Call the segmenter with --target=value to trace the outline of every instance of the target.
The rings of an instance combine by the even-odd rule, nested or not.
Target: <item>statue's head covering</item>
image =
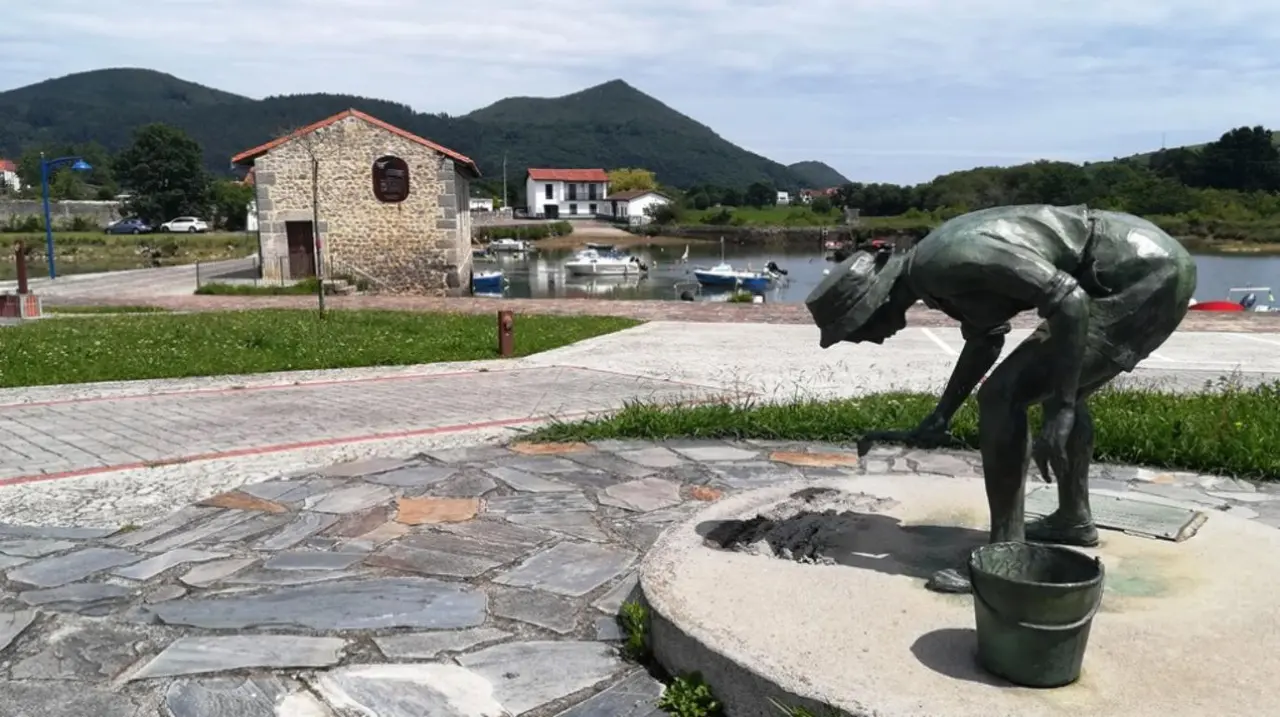
[[[852,332],[865,325],[875,311],[887,302],[893,286],[903,269],[905,259],[904,255],[893,255],[891,250],[871,252],[860,249],[838,265],[813,289],[806,300],[806,305],[821,333],[820,346],[826,348],[846,339]]]

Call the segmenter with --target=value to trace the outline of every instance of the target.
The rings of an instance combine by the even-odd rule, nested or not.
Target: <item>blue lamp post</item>
[[[50,205],[49,175],[54,170],[68,163],[73,171],[88,171],[93,168],[80,157],[72,156],[47,160],[41,152],[41,177],[44,220],[46,238],[47,260],[50,279],[56,279],[55,254]]]

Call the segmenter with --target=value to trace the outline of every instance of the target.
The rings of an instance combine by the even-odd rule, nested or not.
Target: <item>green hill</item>
[[[231,155],[262,143],[284,132],[352,107],[473,157],[488,176],[500,175],[505,154],[510,177],[520,177],[528,166],[571,167],[643,167],[656,172],[660,181],[679,187],[707,184],[742,187],[762,180],[788,190],[811,185],[800,172],[734,145],[710,129],[619,79],[559,98],[509,98],[460,117],[416,112],[404,104],[350,95],[308,94],[252,99],[188,82],[167,74],[143,69],[109,69],[75,74],[0,93],[0,156],[14,156],[31,147],[96,141],[113,152],[127,145],[135,128],[156,121],[181,128],[203,145],[207,167],[225,174]]]
[[[809,160],[795,163],[788,166],[789,171],[799,177],[805,187],[813,189],[824,189],[848,184],[850,180],[828,165],[819,161]]]

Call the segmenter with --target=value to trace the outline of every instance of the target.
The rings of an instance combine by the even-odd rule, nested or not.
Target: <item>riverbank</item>
[[[660,226],[648,225],[642,233],[694,239],[718,240],[722,236],[729,242],[744,244],[812,244],[826,240],[855,241],[883,238],[912,242],[926,235],[946,219],[942,216],[918,212],[888,217],[861,217],[855,226],[842,224],[843,216],[839,211],[817,212],[805,206],[790,207],[683,210],[675,223]],[[1225,220],[1179,215],[1150,215],[1148,219],[1196,251],[1242,254],[1280,254],[1280,222],[1268,219]]]

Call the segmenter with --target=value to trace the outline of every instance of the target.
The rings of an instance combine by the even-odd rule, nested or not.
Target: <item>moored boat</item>
[[[649,267],[637,257],[621,251],[612,245],[602,244],[587,244],[585,248],[579,251],[564,264],[564,270],[574,276],[628,276],[646,274]]]
[[[476,294],[501,294],[505,285],[505,279],[503,271],[492,270],[474,273],[472,277],[472,292]]]
[[[507,237],[491,240],[487,246],[488,251],[493,252],[525,252],[531,250],[531,246],[529,242],[522,240]]]

